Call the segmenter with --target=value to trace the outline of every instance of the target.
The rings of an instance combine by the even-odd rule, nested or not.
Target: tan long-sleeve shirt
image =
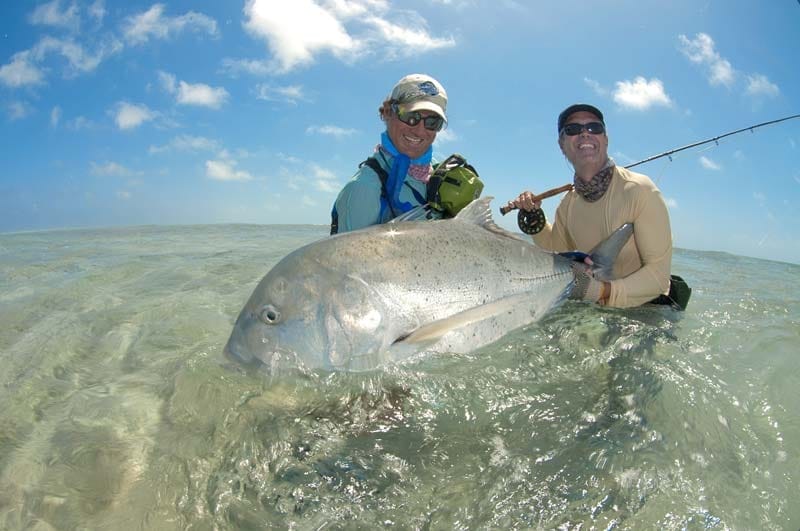
[[[615,307],[629,307],[641,305],[669,291],[672,250],[671,230],[667,208],[661,193],[649,177],[616,166],[608,190],[597,202],[588,202],[573,191],[567,193],[556,210],[555,220],[532,238],[538,246],[551,251],[562,252],[575,250],[588,252],[626,222],[633,223],[634,234],[621,251],[614,265],[614,280],[610,282],[611,292],[607,305]]]

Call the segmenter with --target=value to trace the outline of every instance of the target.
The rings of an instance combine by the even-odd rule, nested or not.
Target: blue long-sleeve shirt
[[[338,217],[338,232],[342,233],[389,221],[393,217],[390,208],[386,207],[381,217],[381,195],[382,191],[380,177],[368,165],[363,164],[340,192],[336,200],[335,205]],[[415,207],[425,203],[426,191],[426,184],[406,174],[399,196],[400,202],[407,202]],[[375,158],[384,170],[389,173],[393,160],[390,154],[380,151],[375,154]],[[419,201],[412,189],[416,191],[423,200]],[[402,213],[396,212],[397,216]]]

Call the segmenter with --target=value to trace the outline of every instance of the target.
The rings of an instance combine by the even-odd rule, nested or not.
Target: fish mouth
[[[248,353],[247,349],[242,346],[233,335],[229,339],[224,348],[223,351],[225,358],[237,364],[249,369],[257,369],[264,364],[259,358]]]
[[[254,355],[232,335],[223,349],[225,358],[248,373],[259,374],[276,375],[295,370],[303,370],[303,365],[299,361],[296,353],[278,348],[260,354]]]

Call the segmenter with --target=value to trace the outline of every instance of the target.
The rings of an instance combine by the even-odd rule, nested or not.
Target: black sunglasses
[[[567,124],[561,129],[562,134],[569,136],[575,136],[581,134],[584,130],[591,134],[598,135],[605,133],[605,128],[603,123],[599,122],[591,122],[586,124],[574,123]]]
[[[416,126],[421,120],[425,129],[437,132],[441,130],[444,124],[444,119],[440,116],[436,115],[422,116],[419,111],[405,112],[400,109],[398,105],[394,104],[392,107],[398,119],[402,122],[412,127]]]

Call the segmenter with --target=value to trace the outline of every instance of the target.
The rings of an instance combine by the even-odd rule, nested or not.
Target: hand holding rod
[[[572,190],[573,186],[572,184],[566,184],[566,185],[546,191],[538,195],[534,196],[533,200],[538,201]],[[500,207],[500,214],[505,215],[509,212],[517,208],[517,207],[508,206]]]

